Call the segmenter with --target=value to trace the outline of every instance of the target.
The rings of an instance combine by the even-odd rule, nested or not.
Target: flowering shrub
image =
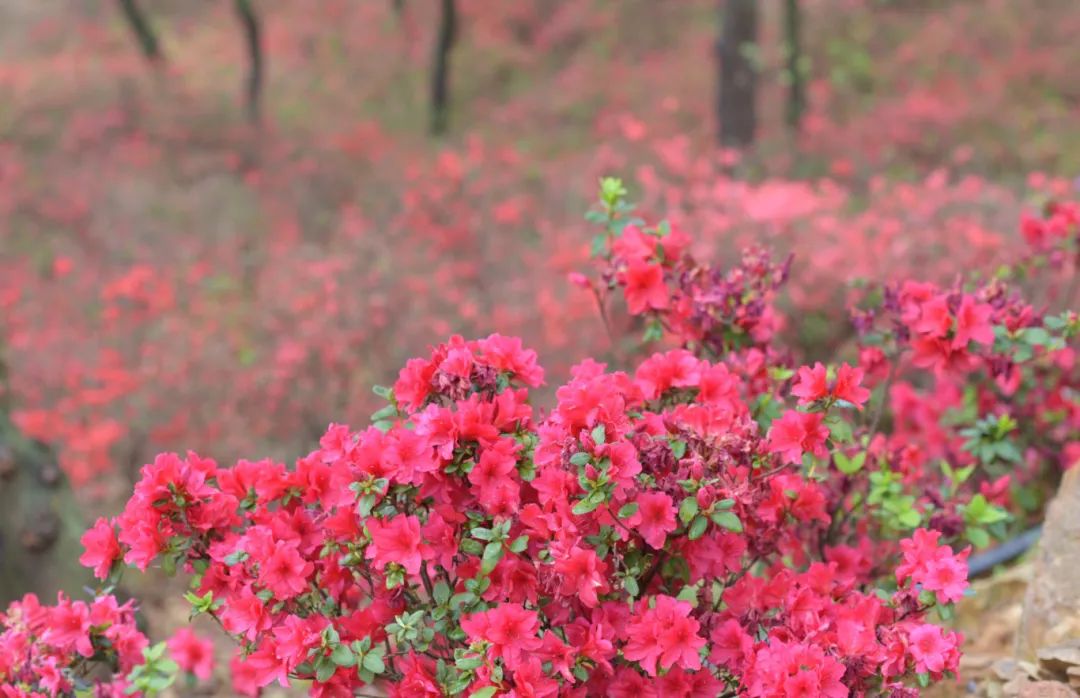
[[[652,356],[631,376],[589,361],[578,366],[550,415],[538,420],[526,398],[544,380],[535,355],[515,340],[495,335],[472,343],[456,338],[404,367],[376,424],[358,433],[336,424],[294,471],[267,461],[224,468],[196,455],[162,455],[146,468],[124,513],[87,535],[93,561],[122,560],[145,570],[154,560],[195,573],[191,599],[197,611],[214,615],[242,648],[233,666],[235,688],[250,695],[273,681],[312,680],[314,695],[341,695],[383,678],[393,695],[628,695],[642,690],[660,695],[786,695],[796,689],[820,696],[895,689],[916,675],[937,679],[956,669],[959,637],[929,623],[928,611],[955,603],[967,588],[964,561],[941,542],[939,532],[920,529],[881,558],[859,549],[820,544],[830,525],[825,488],[790,463],[827,454],[826,411],[788,412],[765,433],[754,419],[743,374],[677,350]],[[849,369],[829,393],[861,404],[867,396]],[[871,567],[883,557],[902,560],[893,577]]]
[[[757,250],[727,271],[700,264],[688,254],[689,238],[666,223],[653,226],[632,217],[620,182],[605,180],[601,197],[598,280],[576,275],[575,282],[592,290],[615,344],[618,326],[641,325],[647,342],[669,345],[619,371],[590,359],[576,365],[550,413],[535,413],[529,395],[545,381],[535,353],[501,334],[474,341],[454,337],[404,366],[392,388],[375,389],[389,404],[360,432],[335,423],[294,469],[268,459],[225,467],[197,455],[162,454],[145,467],[124,512],[86,532],[84,561],[109,587],[124,564],[190,573],[193,610],[213,617],[239,646],[231,666],[235,691],[251,695],[273,682],[310,681],[313,695],[345,695],[380,683],[393,695],[549,696],[904,695],[956,673],[962,638],[939,624],[966,592],[969,549],[1003,533],[1028,491],[1010,484],[1047,468],[1039,454],[1070,450],[1080,426],[1071,340],[1080,329],[1076,313],[1046,316],[994,280],[948,288],[912,281],[867,292],[851,310],[861,339],[854,363],[798,365],[776,345],[781,318],[774,302],[788,271]],[[1069,207],[1053,206],[1043,224],[1056,231],[1053,249],[1074,249],[1076,225]],[[174,638],[187,670],[200,672],[200,649]],[[614,322],[619,298],[630,319]]]

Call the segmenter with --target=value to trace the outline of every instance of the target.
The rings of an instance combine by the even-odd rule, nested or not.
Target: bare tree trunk
[[[54,601],[57,590],[63,589],[74,594],[91,581],[90,573],[77,562],[82,550],[80,539],[84,526],[70,488],[48,448],[23,436],[10,421],[11,396],[6,378],[6,368],[0,356],[0,609],[27,592],[34,592],[45,602]]]
[[[164,59],[159,42],[147,18],[137,4],[137,0],[119,0],[120,9],[133,32],[146,59],[152,64],[161,64]]]
[[[440,22],[434,53],[431,86],[430,121],[430,132],[434,135],[440,135],[446,132],[449,119],[448,111],[449,91],[450,57],[457,38],[458,22],[456,0],[442,0]]]
[[[755,135],[757,117],[756,106],[757,77],[754,52],[757,44],[758,24],[758,0],[721,0],[721,36],[718,47],[719,69],[718,113],[720,142],[726,146],[744,147],[753,143]]]
[[[786,113],[788,128],[796,133],[800,130],[803,115],[806,108],[806,68],[802,51],[801,34],[802,17],[799,0],[785,0],[785,24],[787,71],[789,82],[789,90]]]
[[[261,40],[261,29],[259,19],[252,6],[250,0],[235,0],[235,8],[244,34],[248,56],[248,72],[245,93],[245,102],[248,118],[253,123],[259,123],[261,116],[261,100],[264,76],[264,57]]]

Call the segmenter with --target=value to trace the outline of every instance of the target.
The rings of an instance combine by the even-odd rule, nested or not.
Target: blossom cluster
[[[619,327],[619,308],[646,319],[645,339],[673,343],[701,355],[757,369],[747,387],[759,412],[778,419],[777,402],[789,388],[803,411],[784,416],[774,426],[777,438],[793,446],[788,461],[797,462],[804,442],[816,458],[827,458],[824,440],[831,428],[834,440],[850,439],[830,457],[841,476],[824,480],[830,506],[865,514],[876,509],[869,535],[886,539],[926,523],[981,547],[1037,511],[1061,469],[1074,464],[1080,454],[1080,374],[1074,340],[1080,328],[1075,311],[1050,312],[1071,302],[1077,286],[1049,286],[1041,302],[1026,301],[1026,282],[1048,267],[1080,277],[1080,228],[1074,203],[1050,202],[1041,217],[1025,216],[1020,226],[1030,248],[992,278],[959,278],[949,286],[914,279],[857,286],[849,300],[856,352],[846,349],[854,364],[797,366],[786,344],[792,323],[778,293],[789,275],[790,263],[774,264],[758,249],[745,254],[742,262],[725,271],[693,259],[685,236],[670,224],[648,225],[634,214],[619,180],[604,180],[601,187],[600,208],[589,217],[605,228],[595,244],[596,282],[582,276],[576,281],[593,289],[607,327]],[[657,298],[665,292],[670,301],[644,306],[635,300],[640,292],[624,271],[641,258],[652,268]],[[827,426],[825,412],[834,407],[862,412],[848,433],[843,420]],[[854,376],[882,393],[872,410],[863,410],[871,392],[848,388]],[[700,298],[715,300],[727,313],[695,313]],[[696,280],[689,292],[686,279]]]
[[[173,683],[180,672],[189,675],[192,681],[209,679],[213,668],[213,648],[211,642],[198,636],[189,628],[183,628],[165,643],[151,647],[147,637],[136,625],[134,601],[121,604],[112,594],[100,594],[88,602],[73,600],[60,593],[56,605],[42,605],[35,594],[28,594],[8,607],[0,616],[0,696],[7,698],[40,698],[75,695],[91,695],[101,698],[117,698],[134,694],[155,695]]]
[[[115,681],[99,684],[100,695],[124,695],[126,673],[143,660],[142,651],[148,644],[147,637],[135,627],[132,603],[120,605],[112,595],[98,597],[90,603],[72,600],[61,594],[55,606],[42,606],[35,595],[29,593],[20,601],[11,604],[0,619],[0,677],[3,681],[4,696],[56,695],[83,688],[73,670],[91,660],[106,662],[118,675]]]
[[[125,512],[86,534],[87,560],[106,578],[123,562],[144,569],[154,562],[194,574],[190,599],[197,612],[214,615],[239,646],[231,667],[235,690],[250,695],[272,682],[311,681],[313,695],[347,695],[367,684],[384,683],[392,695],[585,696],[844,695],[877,691],[904,696],[905,682],[937,680],[957,670],[959,637],[931,623],[930,611],[954,603],[966,589],[966,567],[935,531],[921,530],[887,554],[903,562],[894,578],[880,572],[881,550],[821,543],[832,522],[823,485],[798,465],[827,453],[833,439],[827,426],[794,438],[788,425],[821,420],[839,401],[866,402],[858,370],[847,366],[821,397],[813,368],[797,393],[824,412],[787,411],[766,429],[748,402],[749,384],[741,369],[699,358],[683,348],[652,355],[630,375],[589,360],[577,366],[549,415],[536,415],[527,396],[544,378],[534,353],[512,339],[495,335],[475,342],[454,338],[403,368],[373,426],[358,432],[333,424],[314,451],[290,468],[266,460],[225,468],[194,454],[160,456],[146,467]]]

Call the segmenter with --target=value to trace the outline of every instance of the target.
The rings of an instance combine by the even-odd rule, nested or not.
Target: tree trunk
[[[430,132],[434,135],[440,135],[446,132],[449,119],[448,113],[450,58],[457,36],[457,15],[456,0],[442,0],[440,22],[434,53],[431,86],[430,121]]]
[[[153,64],[160,64],[164,59],[159,42],[148,20],[137,4],[137,0],[119,0],[120,7],[125,19],[131,28],[146,59]]]
[[[750,145],[754,140],[757,120],[756,107],[757,76],[754,51],[757,45],[758,23],[758,0],[721,0],[721,36],[718,47],[719,69],[718,113],[720,143],[725,146],[742,147]]]
[[[13,401],[5,360],[0,351],[0,610],[28,592],[35,592],[44,603],[54,602],[57,591],[62,589],[74,595],[92,581],[91,574],[77,561],[83,550],[80,541],[84,526],[71,490],[48,448],[23,436],[10,419]]]
[[[261,117],[261,99],[264,76],[264,58],[261,41],[261,30],[259,20],[249,0],[235,0],[235,9],[241,24],[245,39],[248,56],[248,72],[245,93],[245,104],[249,122],[258,123]]]
[[[802,52],[801,33],[802,18],[799,0],[785,0],[785,24],[787,71],[789,82],[789,90],[786,113],[788,128],[795,132],[799,132],[806,105],[806,68]]]

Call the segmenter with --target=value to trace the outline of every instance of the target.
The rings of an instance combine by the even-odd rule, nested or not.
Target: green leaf
[[[846,420],[839,420],[829,425],[830,435],[833,441],[840,443],[850,443],[853,439],[852,427]]]
[[[514,554],[519,554],[526,549],[529,541],[528,535],[523,534],[510,543],[509,548]]]
[[[397,408],[393,405],[387,405],[371,415],[371,420],[374,421],[388,420],[398,416]]]
[[[691,496],[684,499],[680,505],[679,512],[679,519],[685,524],[689,524],[699,512],[699,506],[696,497]]]
[[[455,666],[464,671],[471,671],[483,666],[483,660],[480,656],[467,657],[461,657],[455,660]]]
[[[436,602],[440,605],[445,605],[450,597],[450,588],[445,582],[439,581],[434,585],[433,592],[433,596]]]
[[[681,589],[676,598],[681,601],[687,602],[696,607],[698,600],[698,587],[696,586],[687,585]]]
[[[604,425],[601,424],[594,427],[590,433],[592,439],[596,444],[600,445],[604,444],[606,438]]]
[[[372,494],[367,494],[360,498],[357,504],[357,513],[360,517],[365,518],[369,517],[376,502],[376,497]]]
[[[488,574],[493,571],[503,556],[503,548],[501,542],[492,542],[485,546],[482,558],[481,570],[483,574]]]
[[[362,664],[363,668],[372,673],[378,675],[385,672],[385,664],[382,657],[376,653],[369,653],[363,656]]]
[[[472,529],[471,534],[473,538],[485,541],[491,541],[494,536],[494,531],[480,527],[476,528]]]
[[[618,510],[618,518],[628,518],[633,516],[638,511],[639,505],[635,502],[631,502],[624,505]]]
[[[708,519],[703,516],[697,516],[693,521],[690,527],[688,536],[690,540],[695,540],[701,537],[707,529],[708,525]]]
[[[483,550],[483,546],[479,541],[468,538],[461,540],[459,546],[462,552],[471,555],[480,555]]]
[[[834,455],[834,459],[838,469],[846,475],[852,475],[860,471],[865,463],[867,453],[865,451],[861,451],[852,458],[848,458],[845,454],[837,451]]]
[[[350,667],[355,665],[356,657],[348,645],[338,645],[331,653],[330,658],[336,666],[343,667]]]
[[[596,509],[603,500],[603,493],[599,491],[595,491],[590,493],[584,498],[576,503],[571,511],[576,515],[584,515],[590,513]]]
[[[472,692],[469,696],[469,698],[492,698],[495,694],[497,689],[493,686],[487,686]]]
[[[671,451],[674,458],[678,459],[682,459],[685,454],[687,447],[687,442],[680,440],[675,440],[670,442]]]
[[[898,514],[897,519],[901,525],[907,528],[916,528],[920,523],[922,518],[920,514],[916,509],[909,508]]]
[[[591,454],[584,452],[578,452],[571,456],[570,463],[575,466],[583,466],[590,462],[591,458]]]
[[[628,594],[632,597],[636,597],[639,592],[639,585],[637,579],[632,576],[628,576],[623,579],[623,587]]]
[[[329,681],[336,671],[337,667],[333,661],[328,657],[324,656],[319,661],[316,667],[316,680],[321,683]]]
[[[712,521],[717,525],[730,531],[738,533],[743,531],[743,527],[737,515],[730,511],[716,511],[711,516]]]
[[[990,544],[991,540],[989,534],[981,528],[970,526],[966,528],[965,533],[966,538],[977,548],[984,548]]]
[[[1023,329],[1022,340],[1027,344],[1033,346],[1044,346],[1050,343],[1052,338],[1048,331],[1044,328],[1040,327],[1031,327]]]

